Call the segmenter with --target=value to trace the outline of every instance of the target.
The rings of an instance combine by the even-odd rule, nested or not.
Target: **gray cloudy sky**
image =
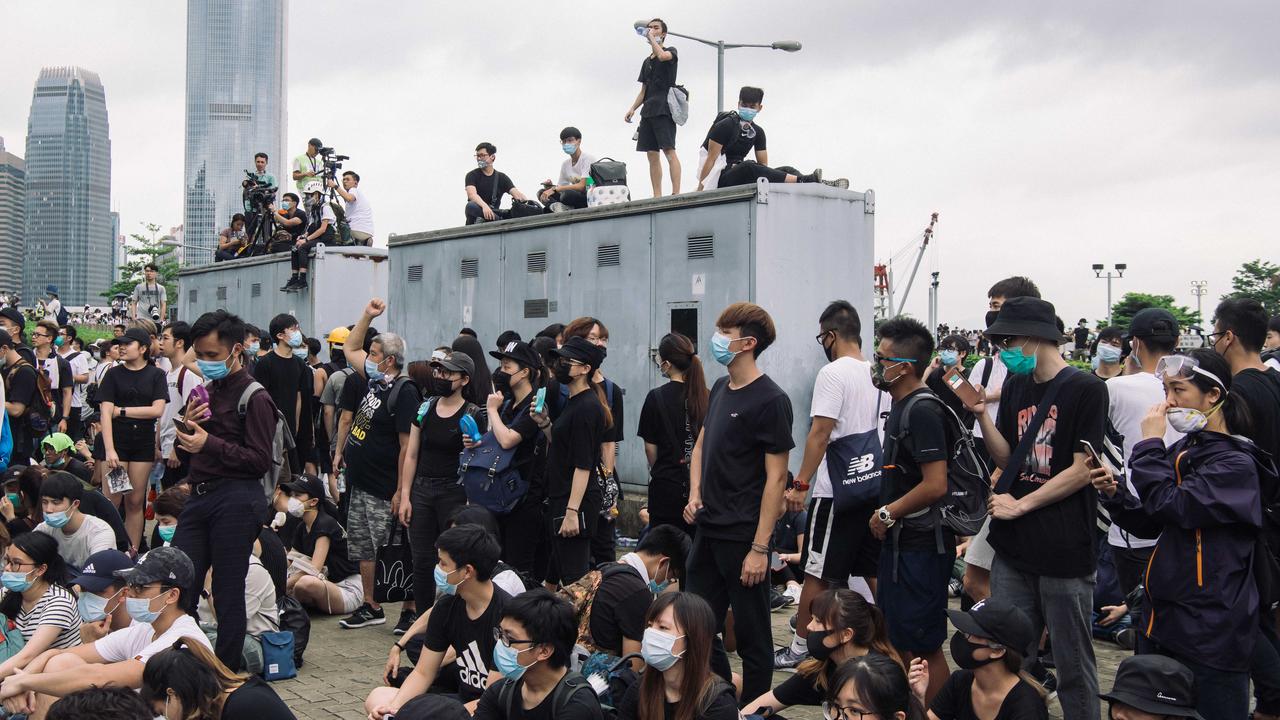
[[[487,139],[499,146],[499,164],[527,193],[558,170],[560,127],[571,123],[584,130],[584,148],[629,162],[634,196],[648,196],[647,174],[622,117],[638,89],[634,80],[646,48],[630,28],[633,21],[660,14],[676,32],[740,42],[802,41],[800,54],[741,48],[727,54],[726,84],[731,103],[742,83],[763,86],[772,162],[824,170],[877,193],[877,258],[886,259],[916,238],[935,210],[937,258],[926,258],[921,271],[941,270],[940,320],[968,326],[980,323],[988,284],[1006,274],[1029,274],[1068,321],[1105,316],[1105,284],[1089,270],[1093,262],[1130,264],[1115,290],[1166,293],[1194,308],[1189,281],[1207,279],[1214,303],[1242,261],[1278,257],[1270,215],[1280,194],[1280,50],[1272,32],[1280,25],[1280,5],[1271,2],[1049,3],[812,2],[714,1],[703,2],[486,4],[482,15],[465,3],[293,1],[291,5],[288,72],[290,153],[315,134],[351,158],[375,207],[378,232],[405,233],[459,224],[474,144]],[[146,221],[175,226],[182,216],[185,3],[168,0],[48,2],[5,2],[6,62],[0,74],[0,133],[9,149],[22,155],[31,91],[41,65],[77,64],[99,72],[105,85],[113,145],[113,199],[127,233]],[[715,52],[710,48],[673,38],[681,53],[680,79],[692,93],[692,114],[678,141],[688,188],[693,188],[697,149],[715,108]],[[925,288],[919,280],[906,310],[925,317]]]

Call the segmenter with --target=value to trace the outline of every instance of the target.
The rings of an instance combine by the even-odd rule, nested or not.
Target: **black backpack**
[[[563,716],[565,710],[578,690],[585,687],[589,690],[593,701],[590,705],[591,717],[595,720],[603,720],[603,715],[595,691],[585,677],[578,673],[569,671],[562,677],[552,692],[551,719],[555,720]],[[512,710],[516,698],[518,681],[503,677],[502,684],[498,691],[498,702],[503,711],[503,717],[513,717]]]
[[[627,186],[626,171],[626,164],[608,157],[598,159],[589,167],[589,176],[595,186]]]
[[[292,633],[294,638],[293,655],[295,666],[300,669],[303,665],[303,655],[308,644],[311,625],[309,614],[299,601],[287,594],[278,598],[279,624],[280,631],[288,631]]]

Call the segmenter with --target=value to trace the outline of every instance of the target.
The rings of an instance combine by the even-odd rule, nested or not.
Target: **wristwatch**
[[[879,508],[876,512],[878,518],[885,527],[892,527],[896,521],[892,516],[886,505]]]

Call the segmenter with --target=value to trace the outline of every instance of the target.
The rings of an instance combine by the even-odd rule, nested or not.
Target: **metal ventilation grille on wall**
[[[713,236],[689,236],[687,243],[687,259],[708,259],[714,257],[714,247]]]
[[[193,304],[197,302],[197,289],[190,289],[188,295],[189,299],[189,303]]]
[[[549,317],[549,300],[545,299],[533,299],[525,300],[524,305],[524,316],[526,319],[533,318],[545,318]]]
[[[220,301],[225,301],[227,298],[227,290],[226,286],[219,286],[216,290],[216,299]]]
[[[255,298],[261,296],[261,283],[252,283],[251,288],[251,297]]]
[[[462,258],[460,265],[460,274],[462,279],[474,278],[478,278],[478,270],[479,263],[478,258]]]
[[[606,244],[597,247],[597,267],[615,267],[620,266],[620,244]]]
[[[407,273],[407,282],[420,282],[423,277],[423,265],[418,264],[408,266]]]
[[[547,269],[547,255],[546,251],[534,251],[527,254],[526,263],[528,273],[544,273]]]

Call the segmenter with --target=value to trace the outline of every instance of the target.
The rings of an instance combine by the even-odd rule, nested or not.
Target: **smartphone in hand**
[[[947,387],[967,406],[975,406],[984,400],[973,385],[967,380],[958,367],[953,367],[943,374],[943,380]]]
[[[194,434],[194,429],[186,422],[181,418],[174,417],[173,422],[177,430],[177,431],[185,435],[189,435]]]
[[[533,410],[539,414],[545,414],[546,406],[546,387],[540,387],[535,395],[534,405]]]
[[[1080,443],[1087,457],[1087,464],[1092,468],[1098,468],[1102,467],[1102,461],[1099,454],[1088,440],[1080,440]]]

